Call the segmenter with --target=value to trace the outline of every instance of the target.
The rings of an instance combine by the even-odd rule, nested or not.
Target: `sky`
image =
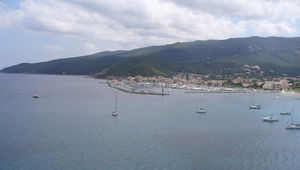
[[[54,59],[86,55],[106,50],[126,50],[153,45],[159,45],[172,43],[198,40],[219,39],[254,36],[275,36],[296,37],[300,35],[300,0],[294,0],[119,0],[115,1],[109,0],[0,0],[0,69],[9,66],[21,63],[27,63],[46,61]]]

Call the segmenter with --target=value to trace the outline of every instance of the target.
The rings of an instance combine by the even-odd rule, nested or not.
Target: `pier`
[[[162,93],[152,91],[150,90],[143,90],[137,91],[130,87],[120,85],[109,82],[107,83],[108,85],[109,86],[116,89],[129,93],[137,94],[152,95],[162,95],[160,96],[170,95],[167,93],[160,92]]]

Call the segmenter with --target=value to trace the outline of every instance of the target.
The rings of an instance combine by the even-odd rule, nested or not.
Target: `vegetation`
[[[26,63],[21,64],[3,69],[2,72],[13,73],[31,73],[54,74],[74,74],[89,75],[101,72],[101,74],[108,75],[157,75],[170,76],[175,73],[180,72],[185,72],[201,74],[230,75],[242,74],[248,77],[263,77],[267,76],[272,77],[280,76],[283,74],[290,76],[298,76],[300,72],[300,38],[293,38],[271,37],[267,38],[255,37],[238,38],[223,40],[198,41],[172,44],[161,46],[155,46],[137,49],[129,51],[107,51],[87,56],[55,60],[46,62],[32,64]],[[244,68],[244,65],[255,66],[259,66],[259,69],[250,71]]]

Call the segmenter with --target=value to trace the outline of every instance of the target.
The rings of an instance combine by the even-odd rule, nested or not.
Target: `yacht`
[[[118,113],[115,109],[112,113],[112,116],[117,116],[118,114]]]
[[[289,122],[291,123],[285,128],[288,129],[300,129],[300,124],[298,123],[294,123],[294,119],[292,118],[295,116],[292,115]]]
[[[291,115],[291,112],[285,111],[284,112],[280,112],[280,115]]]
[[[255,91],[253,94],[253,100],[251,105],[250,103],[249,109],[261,109],[261,106],[256,104],[255,103]]]
[[[296,124],[292,123],[285,128],[287,129],[300,129],[300,124]]]
[[[116,96],[115,105],[115,109],[112,113],[112,116],[117,116],[118,115],[117,106],[117,93]]]
[[[250,104],[249,109],[261,109],[261,106],[259,105],[251,105]]]
[[[291,115],[291,112],[290,111],[286,111],[286,100],[284,103],[284,109],[283,110],[285,111],[281,112],[280,111],[280,115]]]
[[[262,118],[263,121],[268,122],[278,122],[279,120],[271,114],[269,116],[265,117]]]
[[[200,108],[195,112],[198,113],[206,113],[206,110],[204,108]]]

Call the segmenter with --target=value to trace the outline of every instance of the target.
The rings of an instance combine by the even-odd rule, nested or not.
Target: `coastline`
[[[171,86],[160,83],[152,83],[158,86],[159,86],[171,89],[180,89],[185,90],[184,93],[254,93],[252,92],[259,93],[268,93],[281,94],[281,91],[271,90],[260,89],[242,88],[217,87],[211,86],[201,86],[200,88],[195,85],[191,85]],[[108,86],[122,91],[128,93],[136,94],[151,95],[162,95],[160,96],[171,95],[168,93],[155,92],[150,90],[145,90],[137,91],[131,87],[122,85],[124,83],[112,83],[113,80],[109,79],[98,78],[92,75],[79,75],[73,74],[75,75],[67,74],[55,74],[25,73],[14,73],[0,72],[0,74],[22,75],[34,75],[55,76],[76,76],[86,78],[91,78],[103,81],[98,83],[104,83],[108,85]],[[300,92],[294,91],[286,91],[286,93],[284,94],[291,95],[300,95]],[[136,83],[139,84],[148,84],[144,82],[140,83]]]

